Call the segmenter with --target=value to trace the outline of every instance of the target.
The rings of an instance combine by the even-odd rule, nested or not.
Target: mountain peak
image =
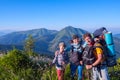
[[[64,28],[60,31],[64,31],[76,33],[76,34],[80,32],[82,33],[86,33],[87,31],[83,29],[79,28],[76,28],[72,26],[68,26]]]
[[[57,45],[59,45],[57,43],[61,41],[63,41],[68,44],[69,44],[69,40],[71,40],[73,35],[76,34],[81,38],[83,34],[84,34],[88,31],[83,30],[79,28],[75,28],[71,26],[68,26],[58,32],[54,39],[50,42],[53,44],[49,46],[51,46],[50,49],[51,50],[55,51],[53,50],[55,50]]]
[[[74,29],[74,27],[72,26],[67,26],[63,29]]]

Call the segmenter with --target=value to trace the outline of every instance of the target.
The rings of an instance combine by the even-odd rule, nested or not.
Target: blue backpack
[[[98,42],[102,45],[101,49],[103,50],[106,63],[106,64],[108,67],[112,67],[116,65],[117,64],[115,51],[113,39],[112,34],[111,32],[108,32],[106,28],[102,27],[102,28],[97,29],[93,34],[94,37],[98,37],[102,35],[104,35],[105,39],[102,39]]]

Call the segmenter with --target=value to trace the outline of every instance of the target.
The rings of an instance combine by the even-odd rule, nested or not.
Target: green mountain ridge
[[[38,40],[40,38],[46,40],[44,38],[47,36],[56,34],[58,32],[55,30],[49,30],[42,28],[41,29],[37,29],[25,31],[16,32],[10,33],[6,35],[0,37],[0,44],[6,44],[4,45],[9,44],[7,45],[13,44],[17,45],[20,44],[18,45],[24,44],[24,42],[27,38],[30,34],[31,35],[36,39]]]
[[[83,30],[79,28],[75,28],[71,26],[68,26],[58,32],[54,39],[51,41],[49,50],[53,51],[52,52],[56,50],[56,47],[60,41],[63,41],[67,44],[69,44],[69,42],[72,38],[71,39],[72,35],[77,34],[78,34],[79,37],[83,37],[81,36],[87,32],[88,31]]]
[[[87,32],[88,31],[79,28],[75,28],[71,26],[68,26],[59,31],[53,30],[49,30],[44,28],[31,30],[26,31],[22,31],[10,33],[6,35],[0,37],[0,50],[7,50],[7,49],[9,50],[13,48],[13,46],[14,46],[20,49],[23,49],[24,43],[28,36],[28,35],[32,35],[35,40],[35,49],[34,47],[35,52],[41,53],[44,54],[46,53],[49,54],[53,53],[58,47],[57,46],[60,41],[64,41],[67,45],[71,43],[69,42],[72,38],[73,33],[74,34],[78,34],[80,38],[81,37],[82,37],[83,34]],[[120,39],[116,37],[114,37],[115,48],[116,50],[117,56],[119,56],[120,58],[120,48],[119,50],[120,44]]]

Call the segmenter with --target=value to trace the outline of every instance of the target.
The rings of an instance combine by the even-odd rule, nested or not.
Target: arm
[[[69,61],[68,53],[66,53],[65,59],[65,63],[66,65]]]
[[[55,64],[57,60],[58,51],[56,51],[55,54],[55,56],[52,62],[52,64]]]
[[[96,55],[97,59],[94,63],[90,65],[86,65],[87,70],[88,69],[90,69],[94,66],[97,66],[99,64],[101,64],[99,63],[103,60],[102,59],[103,52],[101,48],[96,48]]]
[[[98,54],[97,56],[98,58],[92,65],[92,66],[96,66],[101,62],[102,58],[102,54]]]
[[[96,48],[96,52],[97,60],[91,65],[96,66],[99,64],[100,64],[101,60],[102,62],[103,54],[103,50],[100,48]]]

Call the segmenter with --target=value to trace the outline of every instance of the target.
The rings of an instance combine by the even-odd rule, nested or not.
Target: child
[[[82,56],[80,55],[82,55],[83,47],[79,37],[77,36],[79,35],[73,35],[73,39],[71,44],[71,48],[70,61],[71,77],[71,80],[74,80],[75,72],[76,74],[76,69],[78,69],[78,80],[82,80],[82,74],[83,66],[81,60]]]
[[[68,56],[66,52],[65,53],[65,48],[66,46],[64,42],[60,42],[59,45],[59,51],[58,49],[55,53],[55,56],[53,60],[52,64],[56,64],[57,74],[58,80],[64,80],[64,76],[65,66],[68,62]]]

